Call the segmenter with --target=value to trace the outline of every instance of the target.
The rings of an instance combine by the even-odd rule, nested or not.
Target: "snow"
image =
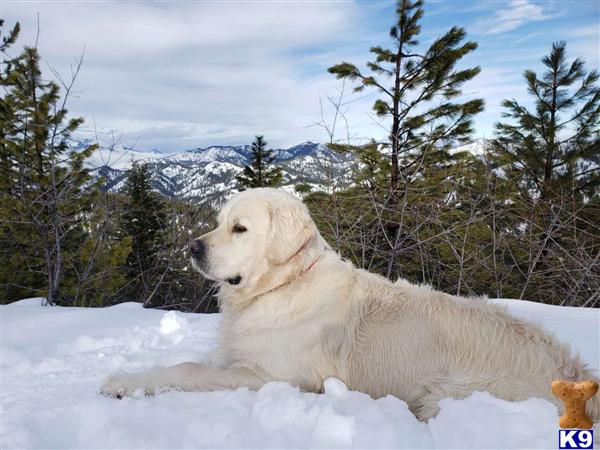
[[[454,154],[461,152],[468,152],[475,156],[481,157],[485,155],[487,148],[489,145],[489,140],[482,138],[478,138],[467,144],[461,145],[456,147],[451,150],[451,153]]]
[[[246,389],[202,393],[166,392],[154,397],[142,397],[117,400],[99,395],[100,382],[109,374],[122,371],[132,372],[193,360],[210,364],[216,346],[219,315],[185,314],[179,312],[144,309],[138,304],[128,303],[104,309],[43,307],[41,299],[30,299],[0,307],[1,345],[1,413],[0,447],[5,448],[403,448],[556,448],[558,416],[555,406],[540,398],[519,402],[507,402],[479,391],[464,400],[443,399],[440,414],[426,423],[420,422],[412,415],[403,401],[391,396],[375,400],[362,393],[351,391],[339,380],[332,378],[325,381],[323,395],[304,393],[286,383],[271,382],[257,392]],[[568,341],[596,371],[599,366],[599,310],[551,306],[517,300],[494,300],[506,305],[513,314],[540,323],[562,340]]]
[[[170,155],[165,158],[166,161],[196,163],[202,163],[218,161],[233,161],[239,164],[243,164],[246,162],[246,158],[242,153],[244,149],[244,145],[237,147],[211,147],[204,149],[190,150]]]
[[[215,146],[187,150],[176,153],[163,153],[153,150],[141,150],[129,148],[117,144],[111,147],[102,146],[85,162],[95,176],[103,175],[108,181],[109,188],[113,193],[123,189],[126,173],[134,160],[149,164],[153,175],[156,190],[170,197],[183,199],[208,200],[214,205],[215,195],[225,200],[236,184],[234,178],[248,162],[251,153],[249,145],[226,146]],[[356,162],[351,154],[338,154],[331,151],[324,145],[308,141],[293,147],[274,150],[284,174],[284,184],[291,189],[300,181],[310,183],[315,189],[329,192],[331,181],[330,176],[324,176],[323,165],[331,169],[338,186],[350,185],[352,181],[352,169]],[[92,144],[92,140],[74,142],[73,146],[80,149]]]

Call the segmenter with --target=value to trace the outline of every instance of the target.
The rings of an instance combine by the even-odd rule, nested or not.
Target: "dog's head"
[[[217,217],[218,225],[214,230],[199,237],[190,244],[193,266],[206,277],[220,283],[224,287],[251,295],[276,286],[267,286],[277,280],[270,280],[270,274],[293,273],[303,264],[303,255],[318,235],[316,227],[305,205],[299,200],[284,191],[267,188],[247,190],[235,195],[224,206]]]

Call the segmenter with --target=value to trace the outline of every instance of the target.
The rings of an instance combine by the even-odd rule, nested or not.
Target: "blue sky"
[[[263,134],[273,146],[289,146],[306,140],[327,141],[323,128],[313,125],[323,119],[331,122],[333,114],[326,97],[336,97],[341,84],[325,71],[329,66],[346,60],[364,68],[371,46],[389,44],[388,31],[394,20],[394,1],[187,1],[183,2],[103,1],[0,1],[0,15],[10,24],[20,20],[23,30],[19,45],[35,43],[38,13],[40,22],[39,47],[44,60],[44,72],[51,77],[50,66],[68,80],[72,65],[85,48],[83,65],[75,86],[75,96],[69,103],[70,112],[87,119],[82,135],[104,141],[114,139],[138,148],[173,151],[213,144],[247,144],[255,134]],[[585,57],[588,69],[599,68],[600,38],[600,7],[598,1],[470,0],[426,0],[420,40],[423,47],[454,25],[465,27],[471,40],[479,42],[479,49],[464,59],[463,66],[481,65],[482,74],[464,86],[464,98],[483,97],[487,110],[475,119],[476,137],[492,137],[494,124],[500,117],[503,98],[528,99],[521,76],[524,69],[542,70],[540,61],[556,40],[567,40],[569,57]],[[385,137],[387,123],[378,121],[370,111],[377,92],[352,93],[347,85],[343,101],[346,121],[338,121],[336,140],[350,138],[356,142]]]

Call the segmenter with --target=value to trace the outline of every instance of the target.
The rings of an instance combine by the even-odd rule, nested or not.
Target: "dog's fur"
[[[105,382],[101,392],[114,396],[129,395],[141,387],[148,395],[163,387],[200,391],[247,387],[255,390],[272,380],[286,381],[307,391],[321,392],[326,377],[337,377],[353,389],[367,393],[376,398],[391,394],[405,401],[419,419],[425,420],[437,414],[439,400],[445,397],[461,398],[481,389],[505,400],[521,400],[531,397],[546,398],[562,410],[562,405],[551,393],[550,386],[553,379],[580,380],[594,378],[578,357],[572,357],[568,349],[539,327],[512,317],[503,308],[491,304],[485,299],[469,299],[450,295],[400,280],[395,284],[382,277],[354,267],[333,251],[320,235],[304,204],[285,192],[272,189],[254,189],[237,194],[222,208],[217,229],[198,238],[205,249],[193,259],[193,264],[203,275],[220,283],[220,299],[223,317],[220,330],[219,367],[187,363],[143,374],[115,375]],[[600,414],[600,399],[598,395],[587,404],[590,415],[597,422]],[[238,276],[239,285],[230,282]]]

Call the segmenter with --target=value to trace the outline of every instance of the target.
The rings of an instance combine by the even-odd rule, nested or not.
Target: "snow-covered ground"
[[[556,408],[545,400],[535,399],[517,403],[502,401],[486,393],[476,393],[463,400],[446,399],[441,402],[441,413],[427,423],[417,421],[403,401],[391,396],[375,400],[364,394],[350,391],[338,380],[328,379],[323,395],[304,393],[286,383],[269,383],[257,392],[246,390],[199,393],[168,392],[154,397],[117,400],[99,395],[100,382],[110,373],[123,371],[132,372],[191,360],[209,362],[215,346],[219,316],[146,310],[137,304],[129,303],[103,309],[42,307],[40,299],[30,299],[1,307],[1,415],[0,448],[11,448],[328,448],[556,448],[558,420]],[[522,301],[498,300],[517,316],[540,322],[560,339],[570,343],[594,369],[600,366],[599,336],[600,310],[555,307]]]

